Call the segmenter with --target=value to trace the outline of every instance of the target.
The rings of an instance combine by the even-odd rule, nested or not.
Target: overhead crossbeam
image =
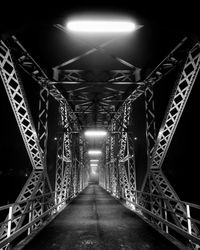
[[[84,84],[103,84],[121,84],[125,83],[134,84],[140,84],[139,79],[140,81],[140,69],[136,70],[127,69],[125,70],[106,70],[100,71],[86,70],[64,69],[57,69],[55,70],[54,71],[54,76],[55,82],[51,82],[48,84],[55,84],[53,85],[60,84],[70,84],[74,85],[79,84],[79,85]]]
[[[134,70],[139,69],[139,68],[135,66],[121,58],[114,55],[108,53],[105,49],[105,47],[112,43],[117,38],[113,38],[97,46],[88,41],[87,40],[87,44],[90,44],[93,48],[76,57],[69,60],[55,67],[54,66],[54,70],[56,70],[63,67],[75,62],[97,51],[98,51],[104,54],[108,55],[113,59],[116,61],[117,61],[123,65]],[[62,25],[58,24],[55,24],[54,27],[55,27],[63,32],[67,34],[68,33],[66,29]]]

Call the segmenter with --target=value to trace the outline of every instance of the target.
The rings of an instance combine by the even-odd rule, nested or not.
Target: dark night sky
[[[78,1],[73,2],[65,1],[65,3],[58,1],[41,5],[41,1],[26,2],[26,5],[16,2],[12,4],[8,2],[4,3],[0,17],[0,32],[3,38],[10,34],[14,33],[17,37],[22,37],[27,46],[35,56],[39,55],[38,58],[41,66],[45,66],[47,70],[56,64],[52,59],[52,55],[56,57],[57,54],[61,56],[61,49],[54,46],[54,39],[58,39],[49,36],[54,33],[46,34],[44,29],[40,29],[39,27],[55,23],[63,23],[66,17],[74,13],[97,11],[128,15],[134,18],[144,26],[135,42],[136,46],[132,48],[131,40],[128,44],[130,52],[126,53],[126,58],[143,68],[144,75],[151,71],[184,36],[188,36],[194,41],[200,39],[200,27],[198,17],[198,11],[199,9],[194,1],[185,1],[181,3],[174,1],[161,1],[157,4],[150,1],[140,2],[142,1],[120,1],[120,3],[113,1],[106,2]],[[198,171],[198,148],[194,145],[199,143],[198,112],[199,114],[198,105],[199,81],[197,81],[189,99],[184,113],[165,161],[164,168],[168,177],[182,199],[195,202],[200,204],[200,199],[197,195]],[[27,177],[25,174],[30,172],[30,164],[18,130],[3,87],[1,85],[1,100],[2,114],[1,125],[2,137],[0,147],[1,154],[0,185],[0,190],[6,190],[0,198],[5,202],[13,199],[14,193],[18,192]],[[143,113],[143,108],[142,97],[136,104],[136,110],[135,135],[142,139],[138,139],[136,147],[137,153],[137,161],[143,161],[144,153],[141,153],[144,148],[144,132],[141,125]],[[56,134],[57,128],[55,124],[58,119],[55,106],[58,105],[51,99],[50,106],[51,113],[49,118],[51,123],[49,137],[49,156],[50,172],[53,176],[53,165],[56,147],[53,139]],[[172,78],[167,78],[155,88],[155,92],[157,112],[157,124],[161,122],[166,103],[166,93],[170,93],[168,81],[172,81]],[[35,106],[37,102],[37,97],[31,90],[37,87],[29,80],[29,86],[25,87],[33,113],[36,113]],[[53,48],[52,54],[48,58],[48,54]],[[138,173],[143,172],[139,168]],[[60,58],[54,58],[58,61]]]

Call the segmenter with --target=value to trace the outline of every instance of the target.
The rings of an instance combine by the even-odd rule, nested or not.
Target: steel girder
[[[121,128],[121,137],[119,153],[119,168],[120,168],[119,172],[120,178],[120,182],[122,189],[122,195],[124,191],[125,199],[136,202],[136,192],[135,194],[136,188],[136,179],[134,151],[133,140],[132,142],[130,136],[127,131],[127,130],[130,118],[131,110],[131,103],[127,103],[125,106],[123,114],[123,124]]]
[[[69,198],[70,194],[69,192],[71,184],[72,165],[71,144],[70,140],[69,119],[66,104],[62,102],[60,102],[60,115],[62,130],[61,134],[59,136],[57,146],[57,152],[56,171],[55,190],[56,200],[56,204],[66,200],[66,198]],[[62,206],[65,203],[63,203],[58,207],[58,211]]]
[[[162,124],[157,138],[151,166],[152,169],[156,169],[161,168],[164,159],[175,131],[183,111],[188,98],[199,71],[200,53],[200,46],[198,42],[189,52],[180,77],[177,81],[177,83],[171,97],[170,103]]]
[[[155,132],[153,100],[153,92],[148,90],[148,95],[146,91],[146,115],[147,113],[146,122],[147,140],[148,170],[147,175],[144,181],[143,191],[149,189],[150,194],[160,194],[164,197],[163,204],[158,204],[162,200],[154,198],[151,202],[151,211],[159,217],[164,218],[168,217],[168,213],[171,213],[175,224],[187,232],[188,231],[187,220],[187,214],[186,207],[179,201],[180,199],[161,170],[163,162],[181,116],[190,93],[199,71],[200,67],[200,45],[198,42],[188,53],[186,60],[183,67],[182,71],[177,80],[162,124],[156,140],[155,136]],[[199,231],[195,224],[192,222],[191,230],[191,234],[195,236],[199,236]],[[156,223],[159,227],[163,228],[163,225],[158,219]],[[168,210],[162,211],[161,206]],[[168,232],[168,228],[164,229]]]
[[[55,188],[56,200],[56,204],[57,204],[63,201],[63,203],[58,207],[58,211],[65,204],[65,200],[74,197],[87,185],[86,183],[87,179],[83,171],[87,171],[85,170],[83,162],[84,158],[83,151],[83,140],[79,134],[73,134],[72,131],[78,132],[78,127],[77,123],[72,120],[67,108],[66,102],[60,102],[60,115],[62,131],[59,136],[57,147],[56,175]],[[79,148],[79,151],[76,149]]]
[[[43,152],[46,152],[47,126],[47,118],[48,102],[46,98],[41,94],[40,104],[45,102],[44,106],[40,105],[39,115],[39,126],[40,130],[38,139],[26,98],[22,83],[13,60],[10,49],[1,40],[0,49],[0,74],[16,119],[20,131],[33,169],[32,172],[17,198],[15,204],[12,208],[12,214],[7,216],[12,220],[10,227],[8,223],[1,228],[0,235],[1,241],[15,233],[19,228],[23,226],[24,220],[28,217],[29,222],[33,221],[46,211],[48,204],[52,203],[52,199],[51,195],[46,198],[42,197],[46,192],[48,193],[52,191],[46,170],[46,154]],[[42,224],[42,220],[37,220],[28,230],[28,235],[32,229],[35,229]],[[48,198],[47,199],[44,204],[44,199]],[[49,97],[46,92],[46,97]],[[41,143],[39,139],[39,138],[41,138]]]
[[[43,169],[43,159],[42,154],[37,135],[30,112],[21,81],[17,72],[11,56],[9,48],[1,41],[0,49],[1,49],[0,55],[1,77],[5,88],[18,125],[25,145],[27,151],[32,165],[34,169]]]
[[[111,177],[112,175],[111,179],[112,179],[111,183],[112,193],[114,196],[117,196],[117,181],[116,164],[116,159],[114,150],[115,142],[116,142],[115,139],[115,135],[111,133],[114,131],[115,131],[116,124],[114,123],[112,123],[111,126],[110,142],[110,164],[109,162]]]
[[[105,169],[106,173],[105,175],[106,179],[105,183],[106,181],[106,190],[110,192],[112,192],[112,183],[110,169],[109,165],[110,159],[110,143],[109,145],[110,139],[110,135],[108,135],[106,142],[106,156]]]
[[[117,156],[118,148],[118,143],[117,145],[118,138],[118,134],[116,133],[117,127],[116,121],[114,120],[112,120],[111,127],[111,137],[110,154],[110,161],[113,166],[113,174],[114,184],[113,195],[117,197],[120,197],[121,192],[119,176],[119,161]]]
[[[78,162],[80,171],[80,181],[79,192],[84,189],[85,186],[84,181],[84,163],[83,165],[84,159],[84,143],[83,139],[81,135],[79,135],[79,143],[80,157],[80,161]]]
[[[40,87],[40,92],[39,107],[38,132],[38,136],[40,147],[42,153],[43,161],[44,165],[46,166],[47,147],[48,131],[48,115],[49,97],[49,91],[46,89],[42,87]]]
[[[150,166],[153,152],[155,144],[156,136],[155,117],[154,97],[153,89],[151,85],[145,89],[145,102],[146,120],[146,129],[147,147],[147,153],[148,167]]]

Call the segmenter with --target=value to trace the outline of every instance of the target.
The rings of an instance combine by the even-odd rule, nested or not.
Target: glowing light
[[[100,20],[80,20],[78,21],[69,21],[66,25],[67,29],[71,31],[79,32],[94,33],[92,32],[99,33],[127,33],[135,31],[136,29],[137,28],[135,23],[128,21],[120,21]]]
[[[86,137],[103,137],[107,135],[107,132],[102,130],[87,130],[89,131],[85,131],[84,133]]]
[[[99,150],[89,150],[88,153],[90,155],[99,155],[103,153]]]
[[[100,160],[96,159],[90,159],[90,162],[98,162]]]
[[[92,175],[96,175],[97,174],[95,170],[93,169],[92,168],[91,173]]]
[[[91,163],[90,166],[93,167],[97,167],[99,165],[95,163]]]

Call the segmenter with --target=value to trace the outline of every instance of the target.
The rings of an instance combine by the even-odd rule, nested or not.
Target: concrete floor
[[[129,210],[121,205],[117,200],[110,196],[107,192],[97,185],[90,185],[64,210],[25,247],[25,250],[72,250],[87,250],[91,249],[98,250],[177,250],[177,248],[169,242],[162,236],[139,218],[139,217]]]

